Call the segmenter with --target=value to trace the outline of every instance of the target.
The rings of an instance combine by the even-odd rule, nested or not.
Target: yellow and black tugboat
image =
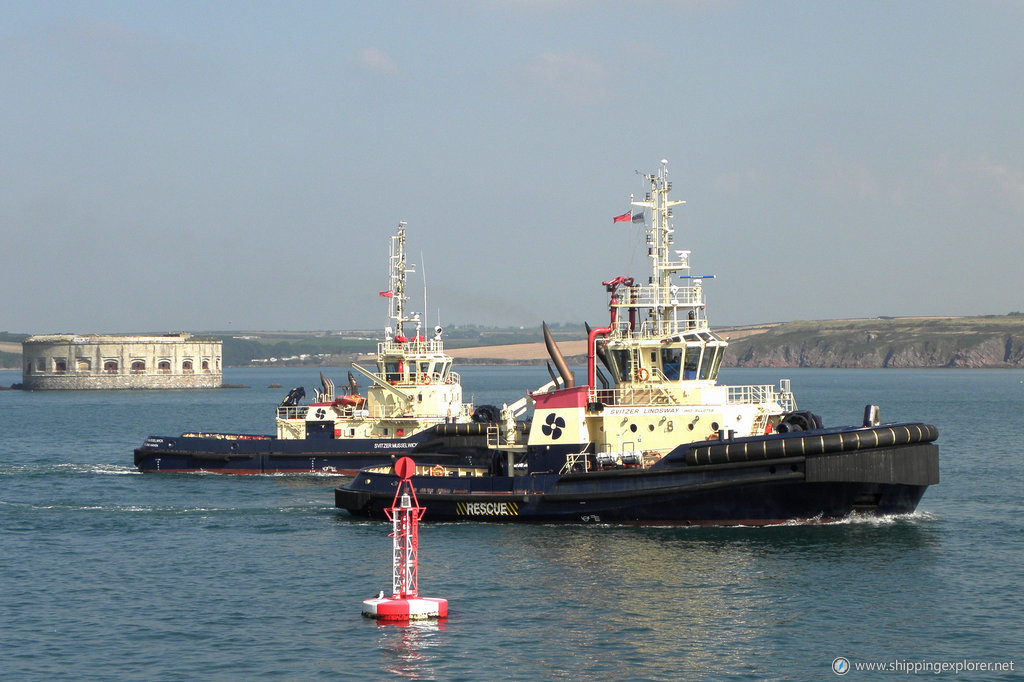
[[[616,218],[645,223],[650,270],[645,282],[622,276],[603,282],[609,300],[609,325],[588,330],[587,383],[578,384],[545,328],[545,340],[559,374],[551,386],[527,396],[534,408],[525,443],[517,443],[511,424],[520,405],[510,407],[487,429],[491,464],[475,466],[420,465],[414,482],[428,519],[540,522],[593,522],[655,524],[767,524],[798,520],[837,520],[856,512],[880,515],[913,512],[928,486],[938,483],[937,429],[922,423],[881,424],[877,406],[867,405],[862,425],[825,428],[816,414],[798,409],[787,379],[778,385],[728,386],[716,382],[727,341],[709,329],[702,276],[690,275],[690,252],[674,248],[673,207],[684,202],[670,200],[667,160],[649,177],[650,191],[643,200],[631,202],[638,210]],[[336,489],[336,506],[352,513],[382,518],[398,481],[389,465],[364,469],[349,483]]]
[[[377,348],[375,372],[353,363],[352,370],[370,382],[365,396],[359,395],[357,381],[350,370],[347,394],[336,394],[334,383],[320,374],[322,386],[309,404],[300,403],[306,394],[302,387],[293,388],[276,409],[276,435],[192,432],[174,436],[150,436],[134,453],[135,464],[142,472],[210,472],[234,474],[327,474],[352,475],[362,467],[391,462],[419,447],[421,460],[442,463],[471,463],[491,457],[485,447],[469,447],[484,440],[487,421],[497,419],[500,411],[493,406],[473,407],[464,402],[459,374],[452,370],[453,359],[444,352],[441,327],[435,327],[429,337],[423,334],[423,321],[418,313],[407,314],[407,274],[413,271],[405,256],[406,225],[403,221],[390,241],[389,288],[379,294],[388,299],[391,322]],[[431,455],[421,454],[448,433],[459,433],[465,448],[459,453],[435,450]]]

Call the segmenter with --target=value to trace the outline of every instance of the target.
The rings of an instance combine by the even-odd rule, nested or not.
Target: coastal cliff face
[[[972,318],[883,318],[866,320],[802,321],[737,330],[738,338],[731,338],[724,365],[738,367],[912,368],[1009,368],[1024,367],[1024,315],[1013,315]],[[722,336],[730,337],[730,329],[722,329]]]

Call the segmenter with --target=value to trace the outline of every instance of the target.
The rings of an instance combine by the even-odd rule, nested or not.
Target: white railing
[[[738,386],[728,386],[728,397],[727,402],[730,404],[744,404],[768,402],[776,400],[776,393],[774,385],[742,385]]]
[[[780,380],[780,385],[777,389],[774,385],[763,385],[729,386],[728,399],[729,404],[743,404],[777,402],[785,411],[791,411],[796,409],[795,399],[790,389],[789,379]]]
[[[662,339],[667,336],[672,336],[694,331],[709,331],[706,318],[698,308],[694,315],[694,320],[687,317],[676,318],[669,314],[658,322],[646,321],[638,322],[631,331],[628,321],[621,319],[621,316],[612,333],[612,337],[617,340],[627,339],[640,340]]]
[[[682,404],[677,398],[670,383],[650,382],[628,388],[611,388],[607,389],[591,388],[588,393],[588,402],[598,402],[608,405],[635,405],[643,403],[655,404],[655,397],[662,399],[656,404]],[[778,402],[784,410],[791,411],[795,409],[795,400],[789,388],[787,379],[778,390],[774,385],[751,385],[727,386],[727,404],[754,404]]]
[[[304,420],[308,410],[308,405],[294,405],[292,406],[278,406],[277,411],[277,418],[282,419],[297,419]]]
[[[426,339],[422,341],[412,340],[405,342],[401,342],[389,339],[385,341],[378,343],[378,355],[382,355],[387,354],[392,355],[401,353],[408,354],[436,354],[443,353],[443,341],[435,339]]]
[[[587,472],[590,470],[588,456],[584,453],[574,453],[566,456],[566,461],[559,473],[562,475],[569,473]]]
[[[639,285],[632,287],[626,287],[619,289],[620,294],[616,306],[621,307],[636,306],[647,307],[699,306],[704,304],[703,287],[683,286],[673,291],[664,287],[656,287],[652,285]]]

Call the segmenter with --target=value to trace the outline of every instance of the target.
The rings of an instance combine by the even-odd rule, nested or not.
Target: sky
[[[642,233],[613,221],[666,158],[673,186],[676,247],[690,249],[693,273],[717,276],[705,286],[711,325],[884,316],[1006,314],[1024,309],[1024,2],[972,1],[745,2],[738,0],[438,0],[431,2],[118,2],[3,2],[0,14],[0,331],[40,333],[377,329],[387,324],[388,242],[399,221],[407,221],[413,309],[425,308],[428,324],[508,326],[608,321],[604,279],[648,274]]]

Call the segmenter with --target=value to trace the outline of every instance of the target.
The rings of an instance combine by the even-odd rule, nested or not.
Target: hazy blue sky
[[[647,272],[637,233],[610,218],[628,209],[628,195],[645,191],[639,175],[669,158],[675,197],[689,202],[676,212],[677,247],[693,249],[694,273],[718,276],[707,287],[711,324],[887,315],[1000,314],[1024,308],[1024,3],[1012,1],[755,2],[699,0],[636,2],[481,0],[422,2],[34,2],[3,2],[0,26],[0,330],[31,333],[367,328],[384,326],[387,241],[399,219],[407,221],[412,261],[425,263],[430,322],[513,325],[608,319],[602,279]]]

